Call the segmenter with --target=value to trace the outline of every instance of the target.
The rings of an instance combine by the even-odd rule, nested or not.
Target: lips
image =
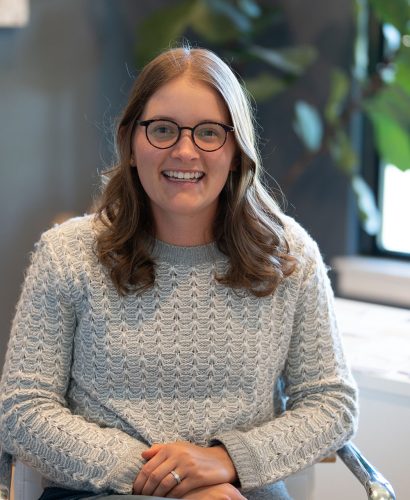
[[[161,173],[167,178],[174,181],[191,182],[198,182],[206,175],[202,172],[196,171],[183,171],[179,170],[179,171],[166,170]]]

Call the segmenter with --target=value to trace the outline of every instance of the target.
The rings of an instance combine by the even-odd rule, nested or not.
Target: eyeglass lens
[[[193,138],[196,145],[201,149],[208,151],[212,151],[221,148],[226,140],[226,135],[227,133],[221,125],[213,123],[204,123],[197,125],[194,129]],[[172,146],[178,141],[179,135],[179,128],[175,123],[164,120],[157,120],[150,123],[147,128],[147,136],[152,145],[159,148],[167,148]]]

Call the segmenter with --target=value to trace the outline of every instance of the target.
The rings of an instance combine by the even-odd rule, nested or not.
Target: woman
[[[251,108],[243,90],[229,67],[208,50],[183,48],[166,51],[151,62],[139,75],[117,130],[118,164],[110,171],[97,214],[71,220],[46,232],[37,245],[17,309],[1,386],[0,440],[3,449],[38,470],[49,482],[42,500],[137,495],[195,499],[287,498],[282,479],[338,449],[353,434],[356,416],[356,390],[344,360],[334,316],[331,290],[318,247],[297,223],[283,214],[261,185]]]

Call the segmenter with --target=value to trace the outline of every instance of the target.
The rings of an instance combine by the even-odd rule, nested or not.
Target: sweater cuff
[[[129,441],[125,447],[124,452],[118,460],[117,466],[112,472],[111,477],[109,482],[111,491],[120,494],[132,495],[133,484],[138,474],[145,462],[145,461],[141,456],[141,452],[149,448],[145,445],[137,441],[130,437]]]
[[[211,445],[222,444],[226,449],[236,469],[240,484],[241,490],[247,491],[262,486],[261,465],[259,462],[259,458],[254,454],[252,450],[247,447],[242,434],[236,431],[231,431],[226,433],[215,435],[211,441]]]

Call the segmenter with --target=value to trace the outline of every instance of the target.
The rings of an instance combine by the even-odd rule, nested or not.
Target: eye
[[[202,141],[211,142],[218,141],[225,136],[225,131],[220,125],[216,124],[203,124],[195,130],[195,134],[198,139]]]
[[[200,131],[200,135],[203,137],[213,137],[217,135],[215,131],[215,130],[211,129],[204,129]]]
[[[173,123],[169,122],[152,122],[149,127],[148,132],[151,136],[158,140],[170,139],[176,136],[178,132],[177,127]]]
[[[172,130],[170,127],[164,126],[156,126],[153,131],[155,134],[162,135],[167,134],[172,132]]]

